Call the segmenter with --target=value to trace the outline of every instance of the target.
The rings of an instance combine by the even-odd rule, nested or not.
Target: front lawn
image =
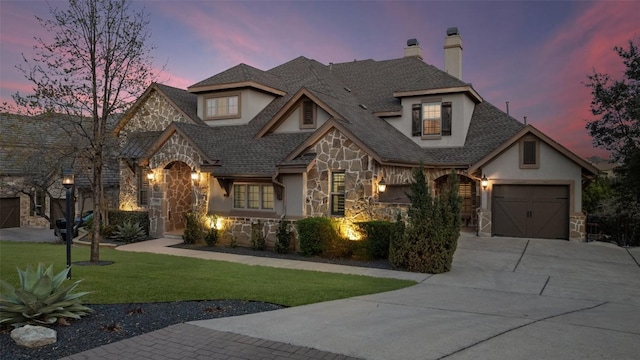
[[[101,266],[84,266],[72,265],[72,280],[84,279],[76,291],[91,291],[85,298],[85,303],[98,304],[129,303],[226,299],[259,301],[291,306],[295,306],[399,289],[416,283],[412,281],[274,268],[174,256],[153,254],[125,252],[107,248],[100,248],[101,261],[113,261],[113,265]],[[24,270],[29,263],[35,267],[40,262],[47,264],[53,263],[55,274],[66,266],[66,246],[58,244],[24,243],[0,241],[0,277],[17,287],[19,283],[16,267]],[[72,261],[87,261],[89,257],[89,247],[72,247]]]

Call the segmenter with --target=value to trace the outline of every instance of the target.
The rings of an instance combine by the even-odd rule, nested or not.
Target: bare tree
[[[26,96],[14,95],[17,107],[23,112],[34,113],[48,112],[57,114],[56,119],[65,130],[70,142],[75,145],[76,169],[83,170],[90,181],[94,205],[94,222],[90,261],[99,262],[99,248],[101,223],[106,217],[103,180],[105,153],[110,150],[112,133],[110,127],[115,121],[116,116],[121,113],[149,86],[153,79],[150,34],[148,30],[149,17],[145,10],[133,11],[128,0],[70,0],[67,9],[50,8],[51,19],[37,18],[45,30],[54,37],[49,42],[36,37],[35,54],[30,60],[23,55],[24,65],[17,66],[34,86],[34,93]]]

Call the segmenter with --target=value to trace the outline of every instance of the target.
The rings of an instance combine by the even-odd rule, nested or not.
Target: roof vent
[[[343,88],[348,92],[352,92],[352,90],[350,88],[346,87]]]
[[[457,27],[450,27],[449,29],[448,27],[446,31],[447,35],[447,36],[458,35],[459,35],[459,31]]]
[[[417,39],[415,38],[411,39],[408,39],[407,41],[407,45],[408,47],[413,46],[419,46],[419,43]]]
[[[367,110],[367,106],[363,104],[358,105],[363,109]]]

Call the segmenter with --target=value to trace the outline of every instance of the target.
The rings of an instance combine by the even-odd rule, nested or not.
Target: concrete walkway
[[[239,262],[247,264],[355,274],[416,280],[419,284],[401,290],[242,316],[192,322],[178,325],[75,355],[71,359],[108,358],[144,358],[163,359],[186,358],[232,359],[319,359],[323,358],[410,359],[638,359],[640,347],[640,248],[628,249],[601,243],[578,244],[555,240],[533,240],[514,238],[486,238],[464,235],[459,240],[452,271],[446,274],[432,275],[253,257],[170,248],[165,246],[181,240],[162,239],[119,247],[127,251],[141,251]]]

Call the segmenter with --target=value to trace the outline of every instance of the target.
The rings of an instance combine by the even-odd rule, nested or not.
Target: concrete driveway
[[[533,240],[514,238],[483,238],[467,235],[460,238],[451,273],[428,275],[417,285],[396,291],[243,316],[194,322],[190,324],[210,329],[229,332],[367,359],[639,359],[640,348],[640,248],[624,249],[613,245],[598,243],[579,244],[556,240]]]
[[[54,235],[54,230],[46,228],[34,228],[16,227],[14,228],[6,228],[0,229],[0,240],[16,241],[21,242],[56,242],[60,240]]]

